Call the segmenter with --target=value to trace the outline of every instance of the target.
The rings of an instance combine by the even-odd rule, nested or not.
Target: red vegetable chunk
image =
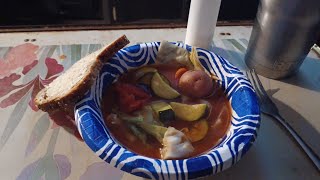
[[[151,96],[142,89],[138,87],[131,84],[125,83],[118,83],[115,85],[115,89],[117,93],[118,97],[118,104],[121,111],[128,113],[132,113],[132,112],[140,109],[150,100]]]

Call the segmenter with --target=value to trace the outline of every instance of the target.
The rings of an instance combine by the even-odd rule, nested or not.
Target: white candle
[[[215,30],[217,20],[221,2],[221,0],[191,0],[191,1],[188,20],[187,31],[185,41],[186,44],[206,49],[208,49],[213,41],[214,30]]]

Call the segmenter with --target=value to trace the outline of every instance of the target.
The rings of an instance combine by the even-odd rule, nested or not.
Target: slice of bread
[[[119,38],[110,44],[95,52],[79,60],[74,64],[66,71],[48,85],[37,94],[34,100],[37,107],[42,110],[48,112],[53,111],[58,109],[66,111],[70,111],[70,106],[73,111],[73,107],[84,95],[89,89],[97,77],[104,63],[105,63],[117,52],[128,44],[129,44],[129,41],[125,35],[124,35]]]

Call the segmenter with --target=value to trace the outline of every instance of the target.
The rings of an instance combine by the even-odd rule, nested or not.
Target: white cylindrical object
[[[187,31],[185,41],[186,44],[206,49],[208,49],[213,41],[213,37],[219,12],[221,1],[222,0],[191,0],[187,27]]]

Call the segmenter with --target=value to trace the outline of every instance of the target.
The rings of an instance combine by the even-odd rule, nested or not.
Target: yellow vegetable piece
[[[157,72],[157,69],[150,67],[142,67],[138,69],[135,73],[135,79],[137,80],[141,78],[145,75],[149,73],[153,73]]]
[[[161,126],[145,123],[137,123],[138,126],[144,130],[149,134],[156,138],[161,144],[164,136],[164,135],[168,128]]]
[[[188,138],[191,142],[196,142],[202,140],[206,135],[208,131],[208,124],[206,120],[204,119],[197,121],[190,129],[186,128],[184,128],[181,130]]]
[[[136,81],[139,83],[141,83],[149,86],[151,84],[152,76],[153,78],[153,73],[148,73],[146,74]]]
[[[168,84],[161,78],[160,74],[156,72],[156,74],[155,72],[151,81],[151,87],[154,93],[158,96],[162,98],[168,99],[172,99],[176,98],[180,96],[180,94]]]
[[[147,73],[139,79],[138,78],[137,82],[140,83],[150,86],[152,78],[154,74],[155,73],[150,72],[148,73]],[[164,76],[160,74],[161,78],[163,79],[166,84],[170,85],[170,83],[168,79]]]
[[[163,81],[170,86],[170,82],[169,81],[164,75],[160,74],[159,74]]]
[[[194,67],[194,70],[201,70],[205,72],[211,77],[212,77],[213,80],[220,80],[216,75],[211,72],[207,71],[202,65],[199,59],[196,48],[194,47],[193,46],[189,56],[190,60],[192,63]]]
[[[155,101],[157,102],[153,102],[151,105],[152,108],[155,113],[156,117],[161,121],[167,121],[174,120],[175,116],[171,106],[167,103],[162,101]]]
[[[202,64],[201,64],[199,59],[198,56],[197,52],[195,47],[192,47],[192,49],[190,53],[190,57],[189,55],[190,60],[194,67],[194,70],[200,70],[205,71],[205,70],[202,66]]]
[[[193,121],[197,120],[203,116],[205,114],[207,106],[206,104],[196,104],[192,105],[180,103],[175,102],[171,102],[170,104],[176,116],[182,120],[189,121]]]

